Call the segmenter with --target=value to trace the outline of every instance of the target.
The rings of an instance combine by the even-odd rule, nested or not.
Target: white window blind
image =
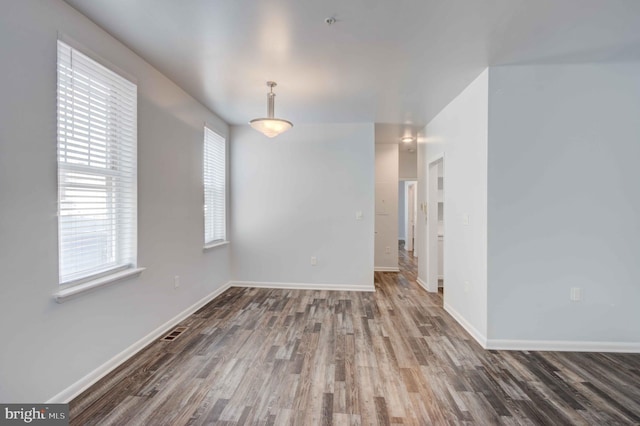
[[[204,208],[205,230],[205,245],[226,240],[226,170],[225,139],[205,126],[204,133],[204,162],[203,166],[204,182]]]
[[[137,245],[137,86],[62,42],[58,40],[58,82],[57,86],[58,104],[58,215],[60,284],[67,284],[88,279],[136,265]]]

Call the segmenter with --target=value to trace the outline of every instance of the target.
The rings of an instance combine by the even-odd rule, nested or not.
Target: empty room
[[[0,0],[0,325],[0,424],[143,425],[640,425],[640,4],[637,0],[233,0]]]

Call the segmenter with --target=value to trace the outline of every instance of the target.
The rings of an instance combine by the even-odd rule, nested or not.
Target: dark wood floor
[[[232,288],[179,325],[189,329],[174,341],[157,341],[71,402],[71,424],[140,425],[249,425],[335,425],[546,424],[550,425],[579,424],[640,424],[640,355],[618,354],[485,351],[442,309],[442,295],[425,293],[415,282],[415,259],[401,251],[401,273],[376,273],[376,293],[277,290]]]

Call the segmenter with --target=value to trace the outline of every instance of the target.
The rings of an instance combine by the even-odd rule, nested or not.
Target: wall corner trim
[[[100,366],[51,398],[45,403],[68,403],[87,389],[123,363],[159,338],[174,326],[182,321],[213,300],[231,287],[231,283],[227,282],[220,287],[201,299],[158,327]]]
[[[311,283],[292,283],[270,282],[242,281],[233,281],[229,284],[233,287],[266,288],[271,289],[305,290],[318,290],[341,291],[350,291],[375,292],[375,287],[373,283],[369,285],[347,284],[333,284]]]
[[[486,343],[486,349],[497,350],[530,351],[558,351],[581,352],[599,352],[622,353],[640,353],[640,342],[616,342],[572,341],[519,340],[497,339],[488,339]]]
[[[478,342],[483,349],[487,349],[487,337],[480,332],[460,314],[453,308],[449,304],[445,303],[444,308],[467,332]]]

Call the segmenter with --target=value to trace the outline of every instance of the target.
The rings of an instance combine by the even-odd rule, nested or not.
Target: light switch
[[[357,211],[356,214],[356,220],[361,220],[363,219],[363,215],[362,211]]]
[[[570,293],[570,300],[576,302],[581,301],[582,299],[582,295],[581,288],[577,287],[572,287]]]
[[[463,217],[463,225],[469,225],[470,223],[470,218],[469,214],[464,214]]]

